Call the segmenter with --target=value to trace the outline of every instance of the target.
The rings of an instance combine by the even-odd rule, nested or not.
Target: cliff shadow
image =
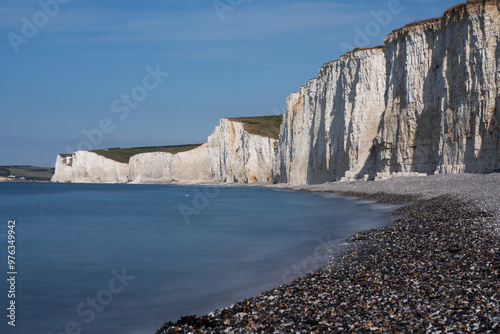
[[[492,172],[500,172],[500,113],[499,96],[497,95],[495,102],[495,107],[488,110],[486,117],[487,127],[483,130],[486,132],[482,135],[483,139],[481,147],[479,154],[479,159],[483,162],[481,170],[478,171],[487,173]]]
[[[351,67],[352,58],[345,63],[343,63],[336,78],[331,78],[337,80],[335,92],[332,97],[332,110],[330,111],[331,121],[329,125],[329,136],[324,138],[329,143],[326,145],[329,155],[328,167],[324,176],[326,181],[335,181],[345,176],[347,171],[354,167],[350,165],[353,144],[349,135],[354,132],[353,115],[357,107],[356,104],[357,87],[356,83],[360,82],[360,69],[358,64],[353,73],[348,72]],[[348,111],[346,101],[350,103],[351,109]],[[346,121],[346,116],[350,113],[349,122]],[[352,74],[350,79],[348,74]],[[346,95],[347,88],[349,89]]]
[[[433,35],[433,32],[427,32],[426,35],[428,41],[432,43],[428,48],[432,50],[431,59],[431,63],[425,75],[422,94],[423,106],[419,115],[418,112],[418,106],[412,105],[415,109],[416,125],[414,137],[413,141],[408,148],[408,155],[411,160],[410,171],[419,173],[434,174],[439,164],[444,159],[440,151],[441,135],[444,109],[449,107],[442,102],[448,103],[454,93],[453,89],[448,92],[446,82],[453,81],[452,62],[451,58],[456,56],[449,54],[450,47],[448,36]],[[445,57],[448,57],[446,70],[443,68]],[[441,38],[446,40],[446,45],[442,45]]]
[[[368,179],[374,179],[378,173],[390,173],[401,172],[401,167],[398,163],[397,149],[400,145],[400,142],[402,110],[401,106],[407,106],[407,95],[400,91],[400,85],[406,84],[407,76],[395,75],[404,72],[403,62],[393,62],[392,59],[402,57],[400,53],[406,54],[406,45],[403,44],[404,48],[397,50],[395,54],[389,54],[390,46],[386,43],[385,47],[386,69],[384,100],[385,107],[380,117],[376,135],[372,143],[369,155],[359,173],[358,178],[368,174]],[[391,133],[387,133],[392,126],[395,130]],[[395,96],[399,96],[401,100],[396,101]]]
[[[369,180],[374,180],[377,174],[380,170],[379,161],[379,156],[381,148],[381,144],[379,141],[378,135],[382,133],[384,127],[384,123],[385,109],[379,121],[377,132],[377,137],[373,141],[371,146],[369,150],[369,154],[359,172],[357,173],[356,178],[360,179],[366,175]]]
[[[482,172],[500,172],[500,103],[499,105],[500,97],[500,87],[496,86],[495,106],[487,111],[486,118],[488,125],[483,138],[485,138],[482,142],[481,149],[479,155],[480,159],[487,162]],[[500,43],[497,42],[496,53],[497,65],[496,72],[496,82],[499,82],[500,76]],[[498,4],[500,7],[500,2]]]
[[[354,123],[355,113],[360,112],[365,112],[362,105],[361,108],[356,105],[356,97],[358,94],[358,83],[360,83],[360,64],[358,61],[354,76],[354,80],[351,82],[352,86],[348,96],[348,100],[352,107],[349,111],[344,107],[344,116],[342,119],[344,132],[344,138],[347,143],[342,150],[342,162],[340,171],[340,176],[337,171],[337,178],[346,176],[346,172],[358,166],[359,150],[358,144],[352,142],[351,138],[353,138],[352,134],[354,134]],[[350,112],[349,122],[346,124],[346,112]],[[355,161],[355,166],[351,165],[351,161]],[[348,62],[347,67],[350,67]],[[356,155],[353,158],[352,155]]]
[[[433,40],[428,35],[427,40],[434,42],[428,47],[433,51],[432,62],[424,82],[424,107],[418,119],[412,163],[412,171],[430,173],[436,172],[447,173],[467,172],[476,173],[498,168],[498,103],[491,107],[491,97],[488,93],[488,78],[491,70],[485,63],[485,46],[489,43],[486,39],[486,29],[483,21],[479,27],[470,24],[471,18],[461,17],[447,23],[448,28],[445,33],[438,35]],[[483,40],[474,39],[474,27],[482,32]],[[500,56],[497,46],[496,59]]]
[[[322,90],[320,93],[316,88],[316,93],[314,97],[314,103],[307,106],[307,108],[312,109],[313,115],[309,132],[310,143],[309,144],[309,154],[306,175],[306,180],[307,184],[324,182],[329,181],[327,164],[326,159],[326,152],[328,145],[326,134],[326,119],[325,121],[326,113],[326,88],[322,86]],[[318,86],[320,85],[319,80],[314,83]]]

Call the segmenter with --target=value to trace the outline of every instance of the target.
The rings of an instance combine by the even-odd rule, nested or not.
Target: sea
[[[328,258],[341,251],[345,239],[359,231],[383,226],[389,222],[389,207],[339,197],[331,194],[303,193],[267,188],[165,185],[14,183],[0,183],[0,309],[0,333],[33,334],[153,334],[167,321],[175,321],[185,315],[202,315],[271,289],[325,265]]]

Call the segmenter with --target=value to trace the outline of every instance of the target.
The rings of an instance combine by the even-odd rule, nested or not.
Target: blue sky
[[[68,153],[70,149],[169,145],[204,142],[222,117],[252,116],[282,114],[287,96],[316,74],[323,63],[336,59],[350,46],[354,47],[380,45],[389,32],[409,22],[439,16],[458,1],[398,0],[376,1],[354,0],[349,1],[247,0],[86,0],[1,0],[0,5],[0,117],[0,165],[21,164],[53,166],[57,153]]]

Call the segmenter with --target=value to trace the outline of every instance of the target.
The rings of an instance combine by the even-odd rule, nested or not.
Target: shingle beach
[[[291,187],[299,191],[331,192],[386,203],[407,203],[393,212],[394,221],[388,226],[358,233],[347,240],[345,250],[321,269],[255,297],[235,303],[230,307],[199,317],[187,316],[175,323],[167,323],[156,333],[338,333],[351,332],[426,333],[469,332],[500,333],[500,241],[499,237],[500,207],[500,173],[484,175],[440,175],[424,177],[406,177],[374,182],[340,182],[311,186]]]

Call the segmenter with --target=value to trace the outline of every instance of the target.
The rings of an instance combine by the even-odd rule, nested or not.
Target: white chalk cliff
[[[50,181],[55,182],[93,183],[123,183],[128,182],[129,169],[127,164],[114,161],[92,152],[84,151],[78,151],[70,155],[57,155],[55,173]]]
[[[447,11],[443,17],[409,25],[393,32],[385,40],[385,50],[388,67],[387,79],[386,108],[381,129],[377,138],[378,170],[383,175],[398,172],[437,173],[488,172],[499,168],[499,133],[500,115],[498,102],[500,83],[500,15],[497,1],[471,1],[464,5],[459,5]]]
[[[279,150],[279,171],[275,172],[279,181],[293,184],[316,183],[373,172],[374,164],[370,159],[370,150],[373,144],[385,106],[384,100],[386,67],[383,48],[371,48],[346,54],[338,60],[324,65],[316,78],[309,81],[296,93],[292,94],[287,100],[287,107],[281,127]]]
[[[95,153],[83,151],[79,151],[71,155],[59,155],[56,164],[56,172],[51,181],[55,182],[102,183],[123,183],[127,182],[142,183],[156,182],[169,183],[236,182],[252,183],[257,182],[271,182],[273,178],[273,163],[276,159],[278,139],[251,134],[246,131],[243,123],[222,119],[212,135],[208,137],[207,143],[189,151],[173,154],[162,152],[157,152],[138,154],[131,157],[128,164],[120,163],[103,157]]]
[[[189,151],[173,154],[162,152],[158,152],[138,154],[130,158],[129,166],[130,174],[130,181],[137,183],[159,182],[164,183],[178,182],[185,183],[208,182],[212,180],[210,170],[210,158],[206,143],[199,147]]]
[[[442,17],[413,23],[394,31],[386,37],[384,46],[355,50],[344,55],[337,60],[323,65],[317,76],[287,98],[279,140],[249,134],[242,123],[223,119],[205,144],[193,150],[173,155],[166,153],[147,153],[132,157],[129,164],[121,164],[87,152],[77,152],[70,157],[58,156],[53,182],[170,182],[193,183],[212,181],[221,182],[281,182],[293,184],[319,183],[327,181],[359,179],[377,179],[398,175],[413,175],[468,172],[483,173],[500,169],[500,23],[499,0],[472,0],[447,10]]]
[[[273,173],[272,168],[277,154],[278,140],[272,138],[250,134],[249,132],[245,131],[243,123],[222,119],[215,131],[208,139],[207,143],[211,158],[211,176],[214,181],[227,182],[243,182],[247,183],[262,182],[272,182],[273,178]]]
[[[275,167],[276,181],[301,184],[347,179],[369,179],[400,175],[471,172],[482,173],[500,169],[499,139],[500,109],[498,104],[500,81],[500,18],[498,1],[485,1],[472,1],[450,8],[442,17],[411,24],[395,31],[386,37],[384,47],[364,49],[350,52],[334,62],[324,65],[316,78],[311,80],[287,99],[287,107],[281,129],[279,148],[279,160]]]

